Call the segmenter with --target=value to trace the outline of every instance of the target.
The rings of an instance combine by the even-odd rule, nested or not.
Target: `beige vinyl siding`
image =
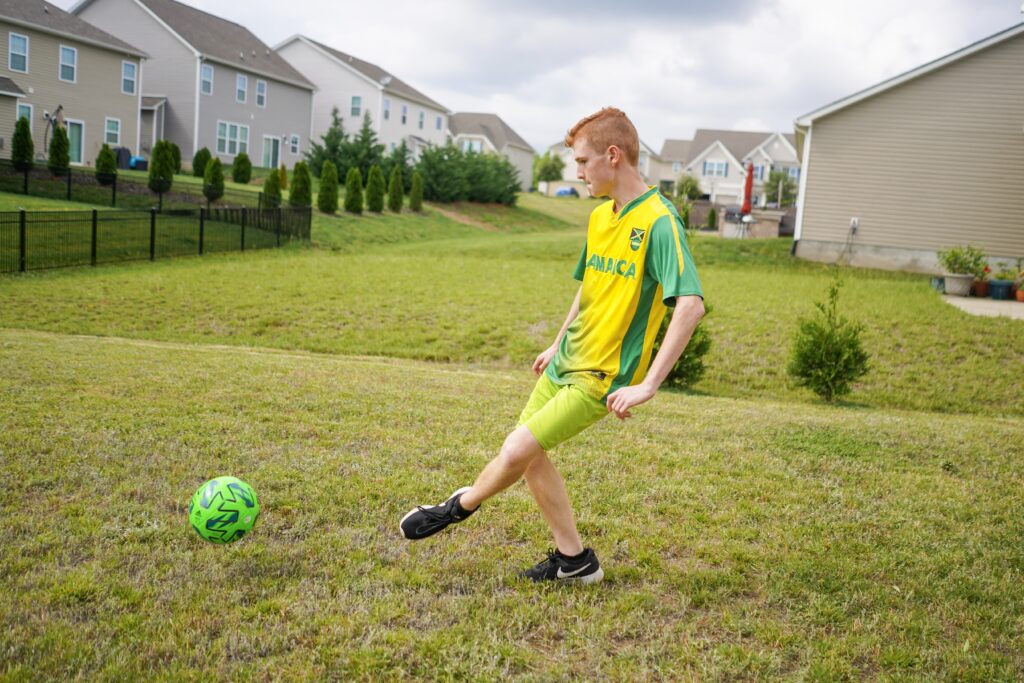
[[[0,95],[0,141],[2,141],[2,148],[0,148],[0,159],[10,159],[11,155],[11,141],[15,129],[17,106],[18,99],[4,95]]]
[[[0,73],[13,79],[26,94],[20,101],[33,106],[32,131],[36,154],[45,153],[46,122],[43,118],[44,111],[52,113],[62,104],[65,120],[81,121],[84,125],[82,164],[91,167],[103,143],[106,118],[119,119],[122,145],[135,149],[138,132],[139,96],[121,93],[122,61],[129,61],[139,66],[140,59],[112,50],[106,50],[65,37],[55,36],[35,30],[11,25],[0,21],[0,41],[7,50],[7,35],[12,31],[29,37],[29,73],[9,71],[6,57],[0,65]],[[61,45],[77,49],[75,83],[61,81],[58,76]],[[9,148],[3,156],[9,159]]]
[[[148,13],[132,0],[105,0],[91,3],[78,15],[83,19],[131,44],[137,45],[151,56],[144,63],[139,83],[144,94],[158,94],[166,97],[164,135],[181,149],[184,162],[189,163],[194,153],[194,134],[198,69],[194,52],[160,24]],[[233,83],[227,85],[219,72],[215,78],[214,88],[233,87]],[[131,136],[131,146],[135,145],[135,138]]]
[[[1024,230],[1020,228],[1024,209],[1024,101],[1024,36],[1018,36],[813,122],[801,240],[845,244],[852,216],[860,219],[854,245],[933,252],[956,244],[973,243],[992,256],[1024,257]]]
[[[140,140],[140,148],[141,152],[147,155],[151,154],[154,142],[153,137],[155,113],[153,110],[142,110],[140,120],[141,129]]]

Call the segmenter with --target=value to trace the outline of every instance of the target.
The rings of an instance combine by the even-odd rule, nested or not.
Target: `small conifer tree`
[[[393,166],[391,173],[388,190],[388,206],[389,210],[396,213],[401,212],[404,196],[404,191],[402,173],[402,168],[397,164]]]
[[[286,165],[282,163],[279,170],[279,177],[280,189],[283,191],[288,189],[289,185],[289,179],[287,170]]]
[[[11,157],[14,168],[19,171],[28,171],[34,166],[34,144],[32,140],[30,123],[27,117],[20,117],[16,123],[15,130],[12,140],[12,146]]]
[[[173,159],[168,141],[160,140],[154,146],[150,162],[148,184],[150,190],[157,193],[159,197],[159,205],[162,210],[162,194],[170,190],[173,184]]]
[[[358,167],[352,166],[347,173],[346,182],[346,192],[344,206],[345,210],[350,213],[361,214],[363,209],[363,199],[362,178]]]
[[[103,144],[100,151],[97,156],[95,164],[95,170],[97,181],[102,185],[108,185],[112,184],[117,173],[117,168],[116,157],[113,151],[108,144]]]
[[[232,179],[235,183],[248,184],[251,178],[252,170],[252,164],[246,152],[240,152],[236,157],[232,167]]]
[[[293,169],[291,186],[289,194],[289,205],[293,207],[309,207],[312,203],[311,187],[312,183],[311,175],[306,162],[302,161],[296,163]]]
[[[693,333],[687,345],[669,372],[664,383],[669,387],[680,389],[690,389],[704,376],[705,367],[703,358],[711,348],[710,334],[703,319]],[[652,357],[656,356],[660,349],[671,320],[671,315],[666,315],[663,320],[652,351]],[[705,319],[711,311],[710,304],[705,304]]]
[[[205,147],[204,147],[197,151],[193,158],[192,167],[193,175],[194,177],[205,178],[205,169],[207,164],[211,160],[212,156],[209,150]]]
[[[326,160],[322,162],[321,170],[320,185],[317,204],[320,211],[327,214],[332,215],[337,211],[338,205],[338,196],[339,182],[337,168],[331,160]]]
[[[380,213],[384,210],[385,196],[385,182],[383,173],[378,165],[373,165],[370,170],[367,186],[367,207],[371,212]]]
[[[412,183],[409,202],[410,209],[415,212],[422,212],[423,190],[423,181],[419,171],[414,171],[412,178]]]
[[[175,143],[168,141],[169,146],[172,156],[174,173],[175,175],[180,174],[182,169],[181,152],[179,147]]]
[[[224,182],[223,165],[219,158],[212,158],[206,165],[204,177],[203,192],[208,201],[208,205],[222,197],[224,193]]]
[[[262,192],[263,194],[262,205],[266,208],[278,208],[281,204],[280,175],[275,168],[268,175],[264,181]]]
[[[717,229],[717,214],[716,209],[712,206],[709,210],[706,219],[708,229]]]
[[[49,147],[49,155],[47,164],[50,171],[54,176],[67,174],[66,173],[70,165],[70,148],[69,141],[66,129],[60,125],[55,125]]]

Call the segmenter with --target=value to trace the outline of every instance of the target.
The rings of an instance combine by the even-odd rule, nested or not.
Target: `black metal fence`
[[[45,164],[37,164],[28,172],[16,170],[9,160],[0,160],[0,191],[47,198],[69,200],[93,204],[124,208],[147,209],[162,203],[162,209],[194,209],[208,204],[200,185],[178,181],[185,176],[176,176],[171,190],[162,194],[162,198],[150,190],[146,180],[119,174],[107,179],[109,184],[101,184],[94,169],[70,168],[58,175],[52,174]],[[215,206],[263,208],[263,194],[225,187],[224,196],[215,202]]]
[[[0,272],[22,272],[30,270],[99,264],[135,260],[144,260],[206,253],[278,247],[292,240],[310,241],[312,209],[201,208],[186,210],[158,210],[14,211],[0,212]]]

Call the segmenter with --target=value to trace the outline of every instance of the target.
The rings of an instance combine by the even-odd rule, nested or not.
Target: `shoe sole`
[[[402,525],[409,517],[419,511],[418,508],[415,508],[407,513],[400,521],[399,525],[400,535],[408,540],[424,540],[421,538],[411,538],[406,535]],[[459,489],[452,493],[444,502],[446,502],[452,498],[465,492],[471,489],[470,485]]]

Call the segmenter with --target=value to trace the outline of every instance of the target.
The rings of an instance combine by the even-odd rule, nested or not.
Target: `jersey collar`
[[[617,222],[624,218],[627,213],[653,195],[657,190],[655,186],[649,186],[648,190],[628,203],[618,214],[614,216],[614,221]]]

